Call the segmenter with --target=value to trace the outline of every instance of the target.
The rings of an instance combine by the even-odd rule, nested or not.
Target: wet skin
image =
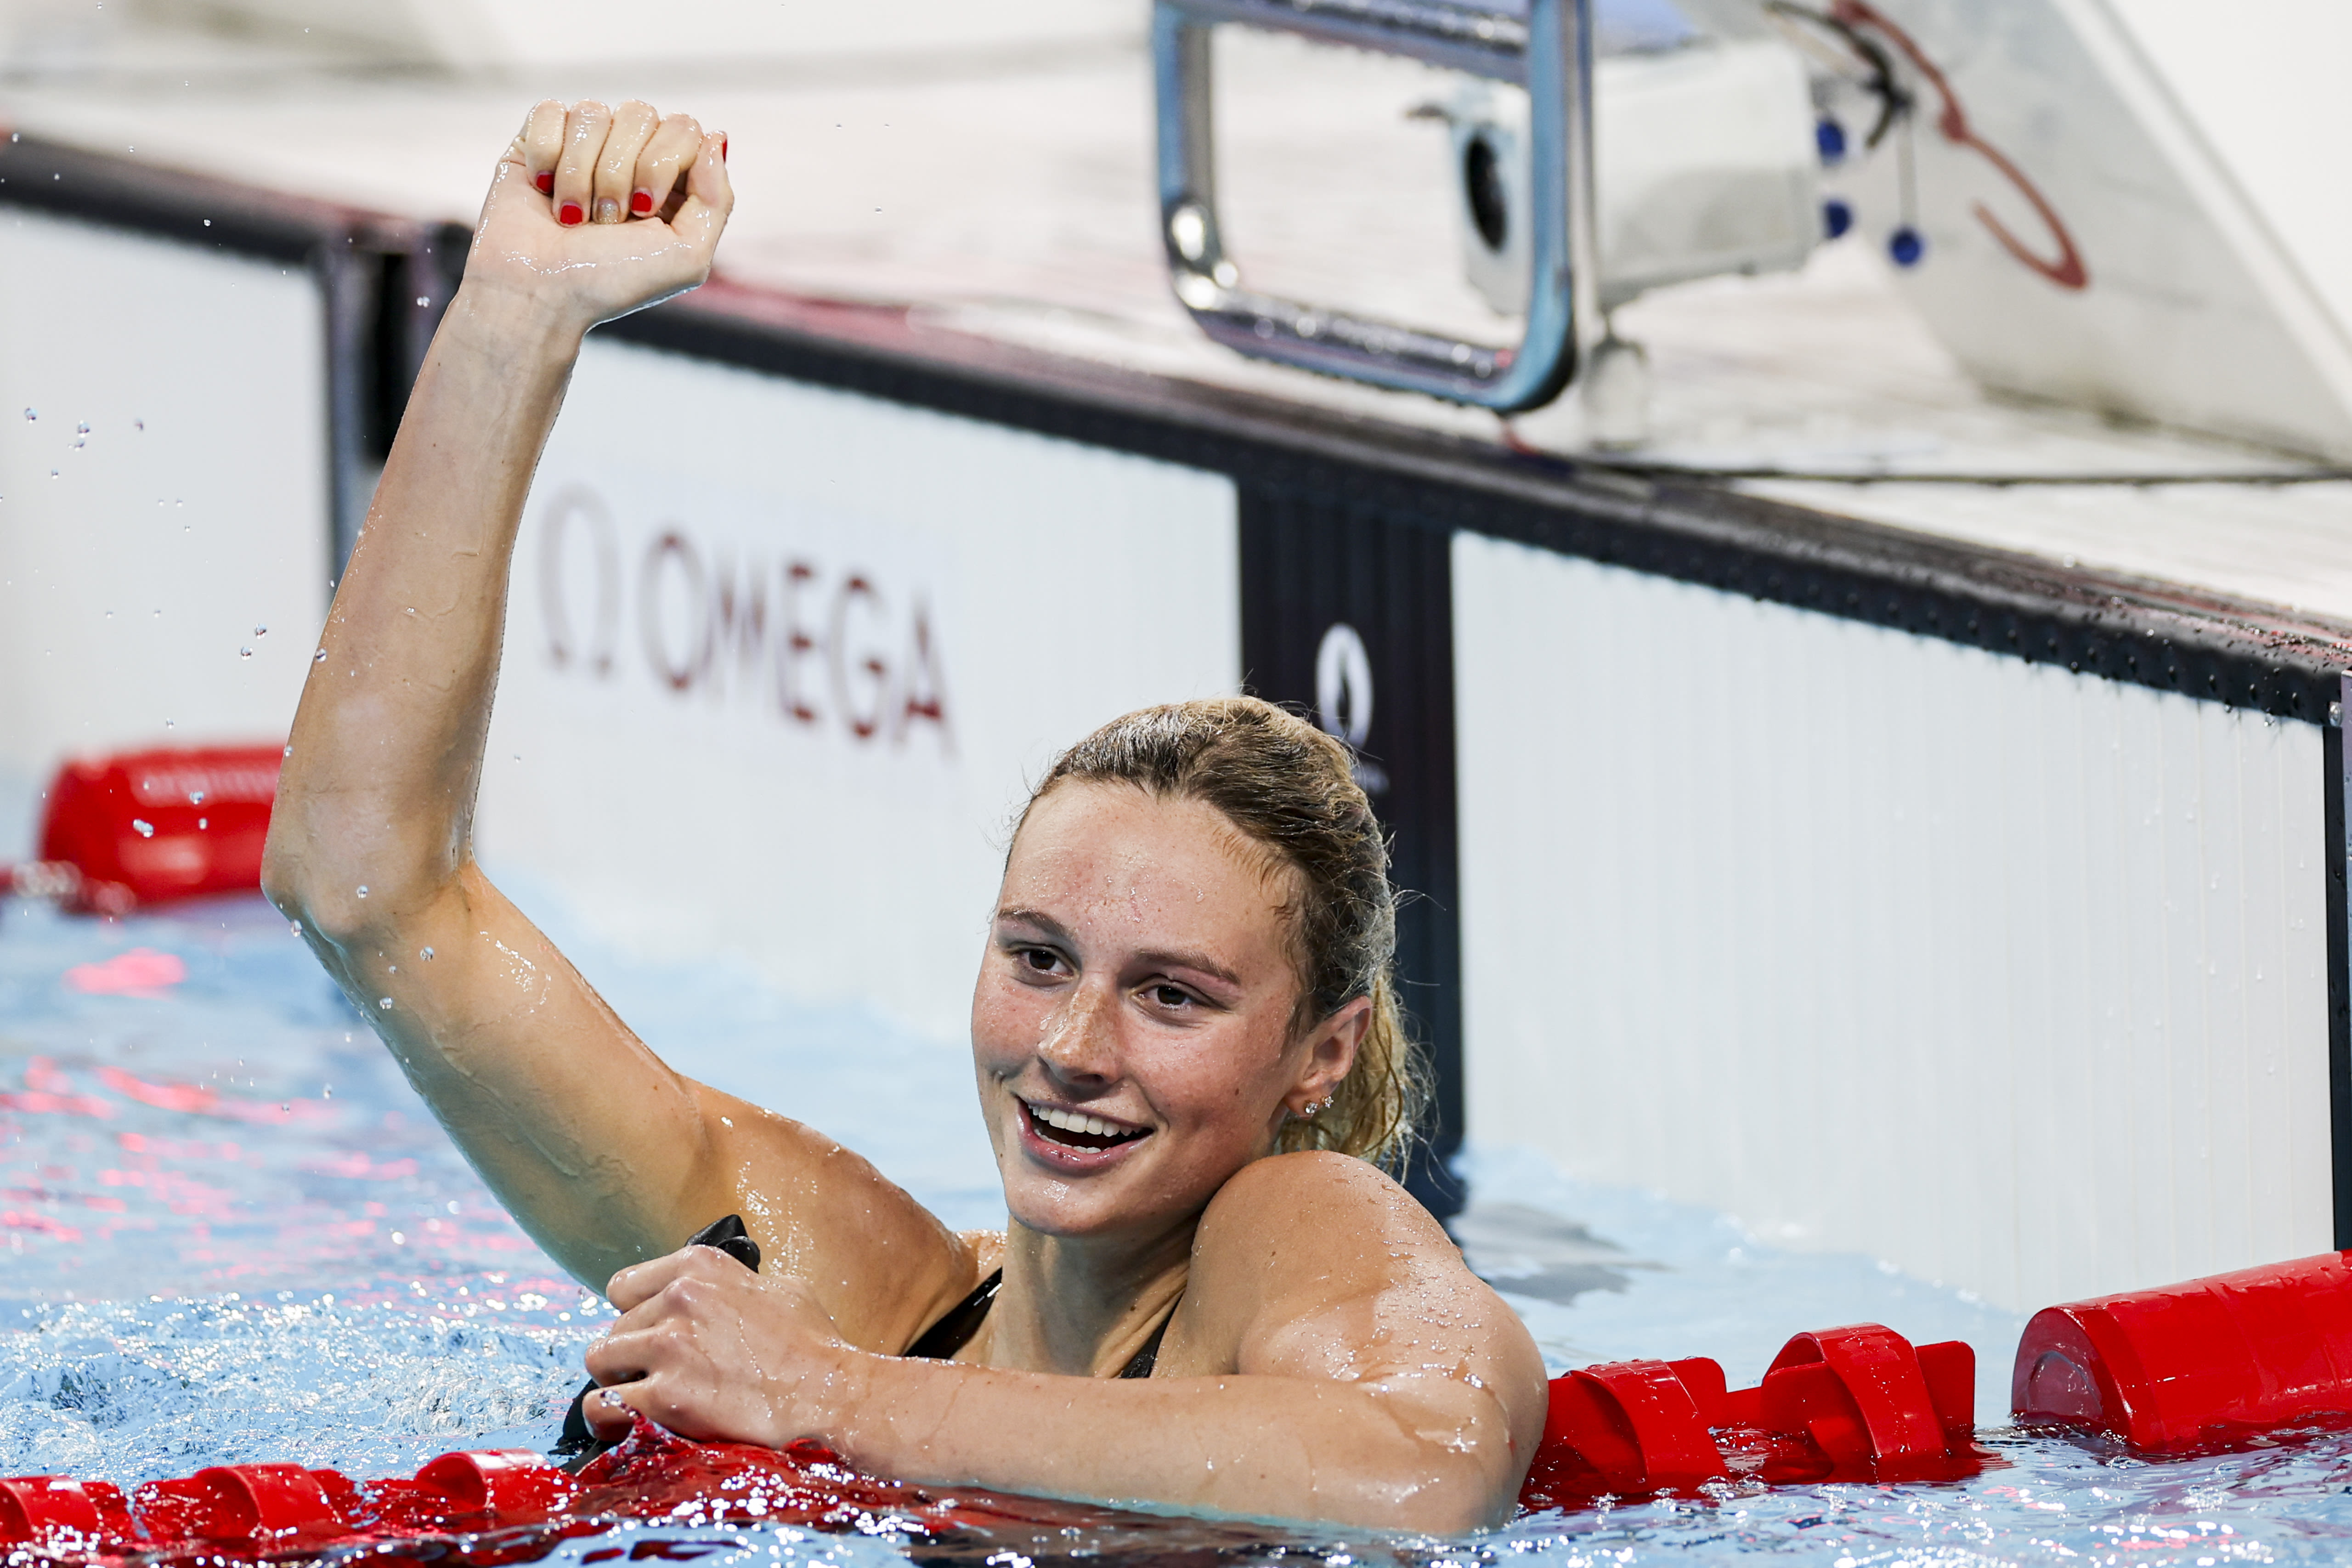
[[[1272,1154],[1280,1127],[1346,1075],[1370,1014],[1362,1000],[1297,1027],[1298,976],[1286,941],[1290,878],[1210,807],[1114,785],[1065,784],[1038,802],[1012,847],[975,992],[971,1028],[980,1099],[1007,1194],[1005,1232],[956,1236],[858,1157],[802,1124],[672,1073],[481,873],[470,852],[470,814],[494,685],[508,568],[531,470],[588,326],[700,281],[731,203],[720,138],[641,106],[541,105],[499,167],[463,286],[432,349],[310,673],[275,814],[266,883],[520,1222],[577,1278],[604,1286],[623,1317],[590,1353],[592,1421],[612,1431],[640,1411],[690,1436],[820,1441],[870,1469],[910,1479],[1387,1527],[1453,1531],[1506,1516],[1543,1423],[1543,1370],[1526,1331],[1421,1209],[1374,1168],[1338,1154]],[[952,1364],[908,1361],[897,1353],[994,1267],[1006,1283],[982,1331]],[[726,1212],[741,1212],[770,1261],[761,1276],[677,1239]],[[1178,1302],[1152,1380],[1113,1376]]]

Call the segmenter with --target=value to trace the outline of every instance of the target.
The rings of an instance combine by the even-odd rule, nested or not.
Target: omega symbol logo
[[[1374,708],[1374,687],[1369,654],[1360,635],[1346,622],[1333,623],[1321,638],[1316,660],[1317,719],[1323,729],[1359,753],[1355,765],[1357,781],[1370,795],[1385,792],[1389,782],[1384,771],[1360,755],[1370,734]]]

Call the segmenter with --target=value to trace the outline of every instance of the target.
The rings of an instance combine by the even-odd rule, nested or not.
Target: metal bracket
[[[1209,337],[1244,353],[1393,389],[1414,391],[1507,413],[1539,406],[1555,397],[1577,372],[1587,333],[1598,320],[1591,145],[1591,50],[1587,0],[1503,0],[1501,9],[1428,0],[1154,0],[1153,37],[1162,236],[1175,294]],[[1221,241],[1214,186],[1211,29],[1221,22],[1287,32],[1523,85],[1529,94],[1532,277],[1524,335],[1517,348],[1499,348],[1244,290]]]

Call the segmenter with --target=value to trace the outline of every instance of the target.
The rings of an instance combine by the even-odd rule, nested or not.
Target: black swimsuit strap
[[[1147,1379],[1152,1376],[1158,1354],[1174,1314],[1172,1307],[1168,1316],[1162,1319],[1145,1343],[1118,1374],[1119,1379]]]
[[[1003,1280],[1001,1268],[982,1279],[962,1300],[926,1329],[904,1353],[908,1358],[949,1360],[969,1342],[982,1325]]]
[[[972,1291],[923,1331],[904,1353],[908,1358],[950,1360],[973,1337],[985,1319],[1003,1280],[1001,1268],[982,1280]],[[1121,1380],[1146,1379],[1152,1375],[1159,1352],[1174,1313],[1172,1309],[1118,1375]]]

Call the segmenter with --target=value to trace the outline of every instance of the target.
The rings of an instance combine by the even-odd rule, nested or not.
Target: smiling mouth
[[[1101,1151],[1131,1142],[1148,1135],[1150,1129],[1127,1127],[1080,1112],[1045,1106],[1023,1100],[1024,1110],[1036,1133],[1046,1142],[1078,1150]]]

